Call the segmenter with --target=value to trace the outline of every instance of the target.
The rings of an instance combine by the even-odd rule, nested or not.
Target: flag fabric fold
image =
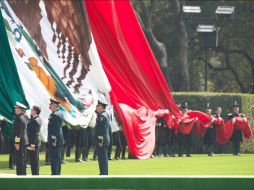
[[[124,130],[128,143],[130,153],[135,156],[141,159],[149,158],[153,151],[155,139],[154,134],[154,130],[156,118],[155,112],[159,110],[168,110],[170,115],[174,115],[178,118],[181,115],[164,78],[156,60],[141,28],[131,5],[130,1],[89,1],[84,1],[88,16],[90,25],[92,31],[102,64],[112,88],[110,95],[111,100],[117,112],[122,119]],[[137,118],[133,120],[128,120],[131,118]],[[142,128],[140,125],[139,120],[142,124]],[[140,116],[140,110],[142,113]]]

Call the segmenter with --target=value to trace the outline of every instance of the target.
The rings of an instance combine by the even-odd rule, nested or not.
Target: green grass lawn
[[[184,157],[155,158],[144,160],[131,160],[109,161],[109,174],[112,175],[254,175],[254,154],[243,154],[237,157],[230,154],[220,155],[216,155],[213,157],[209,157],[205,154],[201,155],[194,155],[190,158]],[[99,171],[97,161],[92,161],[80,163],[74,163],[74,153],[71,158],[66,158],[67,163],[62,165],[62,175],[98,175]],[[0,155],[0,174],[15,174],[15,170],[10,170],[8,167],[8,155]],[[50,166],[44,166],[44,153],[41,153],[40,158],[40,174],[49,175],[50,173]],[[27,173],[30,174],[31,173],[30,168],[27,168]]]

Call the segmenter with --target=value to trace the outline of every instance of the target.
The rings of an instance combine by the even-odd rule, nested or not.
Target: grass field
[[[146,160],[129,160],[109,161],[109,174],[112,175],[244,175],[248,176],[250,175],[254,175],[254,154],[243,154],[240,156],[233,156],[230,154],[220,155],[216,155],[213,157],[209,157],[205,154],[201,155],[194,155],[190,158],[184,157],[170,157],[166,158],[162,157],[158,158],[154,158]],[[93,161],[78,163],[74,163],[74,153],[71,158],[66,158],[67,163],[62,165],[62,175],[98,175],[98,161]],[[0,154],[0,174],[15,174],[15,170],[10,170],[8,167],[8,155],[4,154]],[[42,152],[40,155],[40,174],[45,175],[50,175],[50,166],[44,166],[44,160],[45,156]],[[30,168],[27,168],[27,173],[30,174],[31,173]]]

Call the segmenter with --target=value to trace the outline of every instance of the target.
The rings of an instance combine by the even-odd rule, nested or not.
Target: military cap
[[[50,97],[50,104],[55,104],[59,105],[60,103],[60,102],[54,99],[51,99]]]
[[[99,99],[97,105],[101,105],[105,107],[108,105],[106,101],[100,100]]]
[[[14,106],[16,109],[18,107],[22,109],[27,109],[27,107],[23,104],[17,101],[15,105]]]
[[[234,108],[235,107],[239,107],[239,104],[237,102],[236,100],[232,106]]]

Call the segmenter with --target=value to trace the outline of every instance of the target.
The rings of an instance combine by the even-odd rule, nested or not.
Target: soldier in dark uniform
[[[112,126],[114,127],[112,128],[114,132],[113,133],[113,141],[115,146],[116,146],[114,159],[117,160],[121,159],[120,158],[120,156],[122,152],[122,150],[124,146],[126,147],[127,146],[126,142],[122,129],[121,122],[117,115],[115,115],[116,121],[116,126]],[[123,155],[122,153],[122,158],[125,159],[125,153],[126,149],[125,147],[124,153]]]
[[[50,100],[50,107],[49,107],[52,112],[50,115],[49,119],[48,128],[48,144],[50,152],[51,160],[51,175],[60,175],[61,171],[61,147],[64,143],[64,141],[62,129],[63,116],[59,109],[59,104],[61,103],[55,100],[51,99]]]
[[[15,108],[15,112],[16,116],[13,123],[13,130],[15,138],[14,142],[15,148],[16,168],[16,174],[19,175],[26,175],[26,164],[25,160],[26,150],[26,145],[28,144],[27,131],[27,120],[24,114],[25,110],[26,110],[26,106],[19,102],[16,102]]]
[[[90,148],[93,144],[93,134],[92,134],[94,129],[95,128],[93,128],[89,126],[87,128],[87,140],[84,149],[84,156],[83,160],[86,161],[88,161],[89,151]]]
[[[107,105],[106,103],[99,101],[96,107],[97,116],[95,130],[95,136],[96,148],[98,156],[98,159],[100,171],[100,175],[108,175],[108,160],[107,153],[110,139],[109,136],[109,117],[107,113],[106,114],[105,109]]]
[[[166,149],[167,137],[167,127],[164,122],[164,118],[163,117],[159,118],[158,119],[156,125],[158,138],[156,142],[156,150],[155,152],[158,157],[159,155],[160,157],[161,153],[163,153],[165,157],[166,156],[165,147]]]
[[[110,124],[109,127],[109,132],[110,142],[108,150],[108,154],[107,152],[108,156],[108,160],[112,160],[111,153],[112,153],[113,139],[113,135],[112,130]]]
[[[81,159],[81,155],[83,147],[84,141],[84,130],[81,128],[77,129],[75,129],[76,136],[75,147],[75,162],[82,162],[83,160]]]
[[[28,141],[29,142],[28,147],[27,147],[30,160],[31,166],[32,175],[39,175],[39,153],[40,139],[39,134],[40,136],[41,123],[42,125],[41,119],[39,116],[39,115],[41,111],[39,107],[37,106],[33,106],[31,110],[31,118],[27,125],[27,129]]]
[[[113,137],[114,145],[116,146],[114,159],[117,160],[121,159],[120,158],[121,148],[122,144],[121,146],[121,138],[120,131],[117,131],[113,132]]]
[[[125,156],[127,145],[127,143],[124,132],[123,133],[122,125],[120,129],[121,144],[122,145],[121,148],[121,158],[122,160],[126,160],[126,156]]]
[[[70,157],[71,155],[71,150],[76,143],[77,139],[77,129],[70,128],[72,129],[68,129],[69,131],[67,134],[67,139],[68,139],[66,143],[66,157]]]
[[[214,146],[216,142],[216,132],[214,127],[212,123],[207,130],[204,136],[204,144],[206,147],[206,151],[207,149],[208,156],[214,156],[213,149],[214,151]],[[208,103],[207,106],[206,113],[211,116],[212,116],[212,110],[209,105]]]
[[[215,112],[214,118],[219,118],[223,119],[222,116],[222,108],[219,106],[217,106]],[[218,153],[223,154],[224,154],[225,150],[225,144],[218,144],[218,150],[219,148]]]
[[[173,152],[174,137],[173,129],[172,128],[168,128],[167,126],[166,131],[166,151],[165,156],[174,157],[175,157],[174,150]]]
[[[65,154],[67,149],[67,145],[69,142],[68,143],[69,139],[69,131],[68,126],[64,125],[63,124],[62,128],[64,140],[64,143],[62,147],[61,148],[61,163],[64,164],[68,162],[65,160]]]
[[[77,129],[77,138],[76,143],[75,156],[75,160],[76,162],[80,162],[87,161],[87,156],[86,158],[87,152],[87,150],[86,150],[88,142],[88,132],[87,128],[79,128],[81,129]],[[82,154],[82,158],[81,160],[81,156]]]
[[[178,156],[181,157],[183,156],[183,150],[185,146],[186,150],[186,155],[187,157],[191,157],[190,151],[191,153],[191,147],[193,142],[192,137],[193,139],[192,134],[192,132],[189,132],[191,133],[185,135],[180,133],[180,131],[179,132],[178,136],[179,146],[179,151]],[[186,114],[189,110],[188,111],[188,106],[187,102],[183,105],[185,106],[181,106],[181,110],[183,114]],[[181,124],[180,122],[179,125],[179,130],[180,130]]]
[[[1,124],[2,128],[6,141],[6,145],[8,150],[9,156],[9,169],[14,169],[16,168],[15,163],[15,153],[14,140],[13,127],[9,122],[8,123],[5,119],[1,121]]]
[[[89,139],[90,141],[89,137],[90,133],[89,135],[90,131],[89,132],[90,128],[86,127],[88,128],[83,128],[84,132],[83,135],[84,133],[84,137],[83,141],[84,140],[83,144],[82,153],[82,161],[86,162],[88,161],[89,147],[89,142],[90,144]]]
[[[233,132],[233,133],[230,139],[232,143],[233,153],[233,155],[240,156],[240,142],[244,141],[243,140],[243,136],[242,131],[238,129],[234,129]],[[232,107],[233,108],[232,113],[228,114],[228,120],[229,120],[235,117],[242,117],[243,115],[239,113],[239,105],[236,101]]]

